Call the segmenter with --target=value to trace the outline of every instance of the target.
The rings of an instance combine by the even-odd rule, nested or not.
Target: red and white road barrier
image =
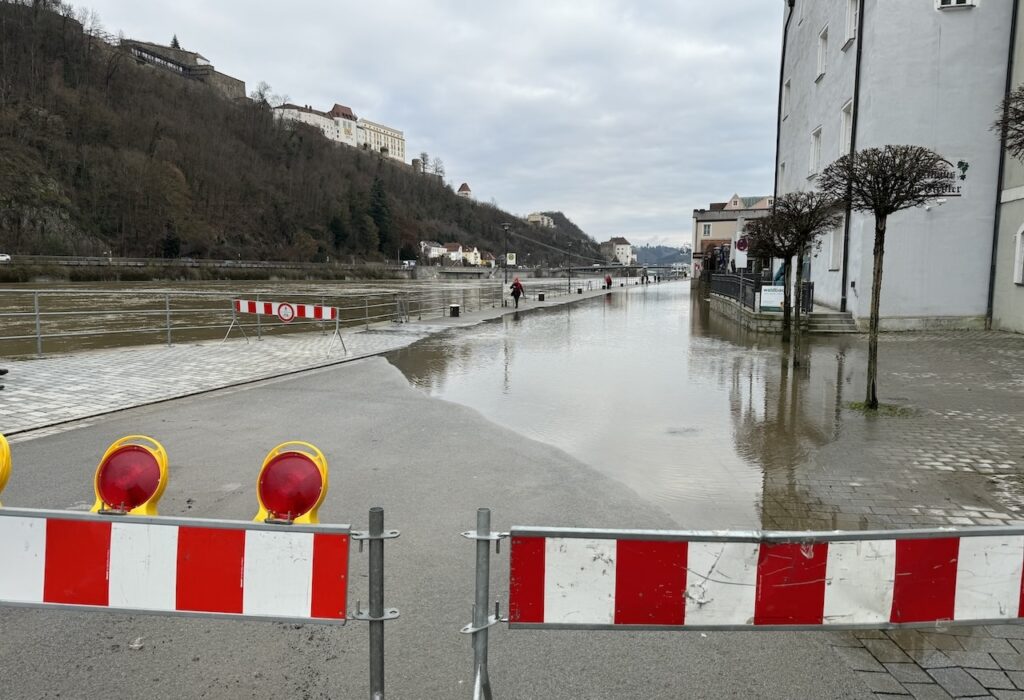
[[[689,533],[618,532],[529,528],[514,528],[511,534],[510,626],[616,628],[627,626],[704,628],[739,628],[769,626],[883,627],[916,623],[1005,621],[1022,618],[1022,571],[1024,567],[1024,535],[1018,530],[981,529],[977,536],[964,532],[917,532],[857,533],[799,536],[765,533],[764,537]]]
[[[267,315],[275,315],[282,321],[287,323],[297,318],[315,320],[335,320],[339,310],[335,307],[305,304],[294,304],[286,302],[257,301],[237,299],[233,301],[235,310],[240,313]]]
[[[124,610],[338,623],[346,619],[348,564],[350,533],[348,526],[277,526],[258,523],[192,519],[148,518],[9,509],[0,509],[0,603],[38,606],[55,605]]]

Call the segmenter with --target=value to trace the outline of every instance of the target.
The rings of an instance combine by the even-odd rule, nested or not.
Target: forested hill
[[[416,257],[419,240],[455,241],[501,254],[503,221],[525,236],[509,247],[531,257],[531,262],[558,261],[571,239],[573,251],[598,257],[597,245],[574,226],[545,229],[530,226],[496,207],[460,198],[437,178],[374,154],[333,144],[312,128],[276,124],[265,98],[228,100],[207,86],[138,62],[108,41],[86,34],[70,8],[50,0],[0,1],[0,251],[27,254],[111,254],[128,256],[275,259],[310,261],[339,257],[379,258]]]

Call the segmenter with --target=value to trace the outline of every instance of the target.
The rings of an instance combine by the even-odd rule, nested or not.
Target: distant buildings
[[[555,224],[553,219],[545,214],[538,212],[530,213],[526,218],[526,222],[537,225],[544,228],[554,228]]]
[[[359,119],[348,106],[335,104],[330,111],[324,112],[314,109],[308,105],[303,106],[287,103],[274,108],[274,117],[283,120],[308,124],[320,130],[325,137],[332,141],[350,146],[374,151],[404,163],[405,159],[405,142],[403,132],[365,119]]]
[[[741,234],[746,220],[766,216],[770,211],[773,201],[772,196],[741,197],[735,193],[728,201],[710,203],[708,209],[693,209],[692,248],[692,261],[694,266],[703,265],[705,255],[715,248],[725,245],[732,246]]]
[[[446,247],[439,243],[434,241],[420,241],[420,247],[421,255],[428,260],[432,260],[446,256]]]
[[[636,256],[633,252],[632,247],[628,240],[622,237],[614,237],[600,245],[601,254],[610,260],[616,261],[624,265],[633,265],[636,261]]]
[[[496,262],[495,257],[492,253],[480,251],[476,246],[465,246],[456,242],[450,242],[443,245],[434,241],[425,240],[420,242],[421,255],[428,261],[435,261],[439,264],[495,267]]]
[[[457,195],[462,197],[472,199],[472,192],[467,182],[463,182],[460,186],[457,191]]]
[[[244,82],[238,79],[216,71],[210,61],[197,52],[187,51],[153,43],[130,40],[121,40],[120,47],[130,53],[138,62],[158,67],[185,78],[208,84],[229,99],[241,99],[246,97]]]

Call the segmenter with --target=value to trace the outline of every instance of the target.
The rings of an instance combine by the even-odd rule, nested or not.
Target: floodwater
[[[842,394],[850,389],[843,369],[844,341],[812,341],[807,349],[807,366],[816,362],[824,371],[806,391],[806,379],[796,382],[782,361],[778,340],[745,334],[730,322],[710,314],[705,301],[691,297],[690,283],[674,282],[616,290],[612,295],[542,311],[509,315],[498,321],[429,338],[388,356],[413,384],[432,396],[466,405],[516,432],[557,447],[659,504],[686,529],[759,528],[767,475],[788,471],[805,460],[809,450],[839,438]]]

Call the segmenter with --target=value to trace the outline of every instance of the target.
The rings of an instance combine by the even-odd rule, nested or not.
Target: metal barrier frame
[[[729,631],[811,631],[822,632],[864,629],[933,629],[937,627],[1024,624],[1024,617],[931,620],[922,622],[892,622],[793,624],[716,624],[712,625],[690,624],[676,625],[543,623],[516,623],[500,616],[497,602],[492,616],[487,615],[489,607],[490,542],[495,542],[498,553],[501,539],[512,537],[617,540],[809,545],[833,542],[887,541],[987,537],[1024,537],[1024,526],[979,526],[918,529],[810,532],[806,531],[690,531],[513,526],[509,532],[490,532],[490,509],[478,509],[476,530],[461,533],[463,537],[476,541],[475,599],[472,622],[461,629],[462,633],[471,634],[474,653],[474,700],[488,700],[492,698],[488,669],[488,629],[500,622],[508,623],[508,629],[648,631],[670,632]]]

